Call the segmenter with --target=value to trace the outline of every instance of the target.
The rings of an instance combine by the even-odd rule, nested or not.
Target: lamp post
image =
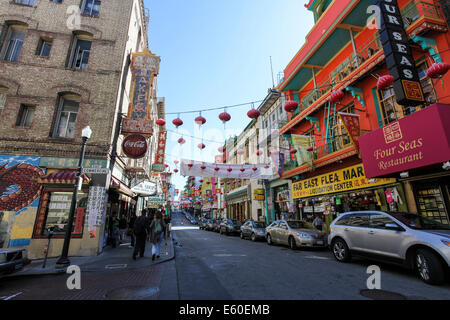
[[[68,258],[68,254],[73,225],[74,215],[76,209],[77,201],[78,190],[82,183],[82,166],[84,159],[86,144],[88,139],[90,139],[92,132],[91,128],[88,126],[82,130],[82,145],[78,167],[76,175],[76,182],[74,188],[70,209],[68,222],[61,256],[56,263],[56,268],[62,268],[66,267],[70,265],[70,261]]]

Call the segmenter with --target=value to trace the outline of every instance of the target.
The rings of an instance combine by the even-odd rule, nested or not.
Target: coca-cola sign
[[[132,134],[134,135],[130,135],[125,138],[122,144],[122,149],[125,155],[130,158],[134,159],[138,159],[144,157],[147,151],[148,147],[147,142],[145,137],[139,134]]]

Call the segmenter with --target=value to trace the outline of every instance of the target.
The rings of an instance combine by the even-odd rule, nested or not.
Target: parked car
[[[220,230],[220,225],[221,221],[219,220],[214,220],[213,229],[214,232],[219,232]]]
[[[265,236],[265,232],[266,224],[267,223],[263,222],[248,221],[242,225],[240,229],[241,230],[240,235],[241,239],[250,238],[252,241],[263,240]]]
[[[21,269],[26,265],[30,263],[30,261],[27,256],[27,252],[26,249],[0,249],[0,275],[9,274]]]
[[[227,234],[225,235],[234,234],[240,234],[240,228],[242,224],[242,222],[238,220],[225,219],[220,223],[219,230],[220,234]]]
[[[291,249],[295,249],[299,247],[306,247],[327,248],[327,237],[325,233],[316,229],[304,221],[298,220],[293,221],[279,220],[274,222],[265,229],[265,237],[269,246],[275,243],[279,244],[288,245]]]
[[[199,221],[199,229],[204,230],[206,229],[206,225],[208,220],[205,218],[200,218]]]
[[[205,226],[205,230],[209,231],[213,231],[214,229],[214,220],[212,219],[208,219]]]
[[[350,212],[341,215],[333,221],[330,227],[329,241],[332,252],[336,259],[341,262],[350,261],[352,256],[356,255],[399,264],[405,267],[416,271],[419,277],[428,284],[442,284],[450,273],[450,227],[442,224],[432,219],[409,213],[370,211],[363,212]]]

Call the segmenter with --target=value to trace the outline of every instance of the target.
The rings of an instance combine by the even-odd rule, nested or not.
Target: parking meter
[[[47,259],[50,246],[50,241],[53,235],[54,235],[54,231],[55,227],[54,225],[49,225],[47,229],[48,231],[48,237],[47,235],[48,241],[47,246],[45,254],[45,260],[44,258],[43,268],[45,268]]]

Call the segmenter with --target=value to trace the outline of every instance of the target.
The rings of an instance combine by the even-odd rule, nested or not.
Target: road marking
[[[181,227],[183,226],[174,226],[170,229],[173,231],[180,230],[199,230],[199,227],[187,226]]]
[[[244,257],[248,255],[240,254],[215,254],[212,256],[219,257],[228,257],[237,256]]]
[[[330,260],[329,258],[317,256],[306,256],[303,258],[313,259],[326,260]]]
[[[127,264],[113,264],[109,265],[106,265],[105,268],[108,269],[117,269],[126,268],[127,266]]]
[[[2,300],[9,300],[23,293],[21,292],[18,293],[13,295],[12,295],[8,297],[4,297],[6,298]]]

